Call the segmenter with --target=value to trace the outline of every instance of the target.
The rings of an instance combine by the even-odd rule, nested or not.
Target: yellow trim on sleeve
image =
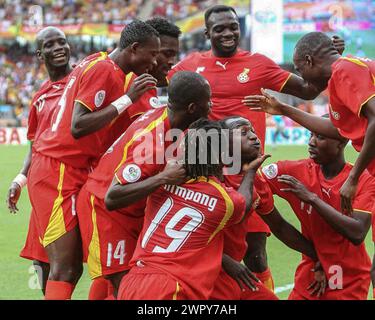
[[[89,273],[92,279],[102,276],[102,270],[100,252],[100,244],[97,223],[96,212],[94,203],[95,199],[95,195],[91,195],[90,200],[92,210],[91,214],[92,218],[93,231],[91,240],[89,245],[87,262],[88,268]]]
[[[289,73],[288,77],[287,78],[282,85],[279,91],[280,93],[282,91],[288,81],[292,75],[292,73]]]
[[[372,215],[372,212],[371,211],[358,209],[353,208],[353,213],[354,211],[359,212],[368,213],[368,214]]]
[[[54,202],[49,222],[43,237],[42,244],[45,248],[46,247],[58,239],[66,233],[66,229],[65,225],[64,216],[62,205],[64,199],[62,195],[62,190],[64,178],[65,168],[65,164],[60,162],[59,179],[58,185],[57,187],[58,195]]]
[[[130,119],[132,119],[137,116],[144,114],[146,112],[141,112],[137,113],[131,116]]]
[[[172,301],[173,300],[177,300],[178,293],[180,292],[180,286],[178,280],[176,283],[176,290],[174,294],[173,295]]]
[[[341,58],[341,59],[348,61],[360,66],[368,68],[368,66],[363,62],[356,58],[342,57]]]
[[[358,117],[360,117],[361,112],[364,105],[370,100],[374,97],[375,97],[375,93],[373,94],[361,104],[358,112]]]
[[[226,211],[224,216],[219,225],[209,238],[207,244],[211,242],[214,237],[223,229],[230,218],[232,217],[234,209],[234,205],[232,200],[224,188],[218,183],[211,179],[210,178],[207,182],[207,177],[200,177],[196,180],[192,180],[194,179],[189,180],[187,183],[191,183],[195,181],[198,182],[205,182],[210,184],[218,190],[224,199],[226,206]]]
[[[122,183],[118,177],[116,172],[114,176],[115,177],[118,183],[122,185]]]
[[[92,109],[86,104],[80,100],[77,99],[73,102],[77,102],[81,104],[92,112],[94,110]]]
[[[130,82],[134,74],[133,72],[129,72],[125,77],[124,90],[125,94],[127,92],[129,88],[128,88],[130,84]]]
[[[163,113],[160,117],[153,121],[145,128],[137,133],[136,132],[133,136],[124,147],[123,155],[122,159],[117,167],[116,166],[115,173],[122,165],[126,161],[127,157],[128,148],[133,144],[133,142],[143,135],[147,133],[152,131],[154,129],[159,125],[164,122],[168,115],[167,111],[166,107]]]

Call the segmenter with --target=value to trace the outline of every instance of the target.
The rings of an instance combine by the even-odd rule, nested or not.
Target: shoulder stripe
[[[358,117],[360,117],[361,112],[364,105],[370,100],[375,97],[375,94],[373,94],[363,102],[360,106],[358,113]]]
[[[226,211],[224,216],[220,223],[216,229],[211,235],[208,240],[207,244],[211,242],[214,237],[223,229],[230,218],[232,217],[234,209],[234,205],[232,200],[225,189],[218,183],[211,179],[207,181],[206,177],[200,177],[196,180],[192,179],[187,182],[187,183],[191,183],[195,181],[200,182],[204,182],[208,183],[218,190],[224,199],[226,206]]]
[[[105,52],[100,52],[100,57],[97,58],[90,62],[86,68],[83,72],[82,75],[83,75],[90,69],[98,62],[106,59],[107,57],[107,53]]]
[[[168,115],[167,111],[167,107],[161,116],[155,120],[150,123],[147,127],[140,131],[135,133],[132,138],[128,141],[124,147],[123,155],[122,159],[117,167],[116,166],[115,173],[122,165],[122,164],[126,162],[128,149],[133,143],[136,140],[143,135],[149,132],[150,132],[162,123],[164,122]]]
[[[135,77],[135,74],[133,72],[129,72],[126,76],[125,78],[124,89],[125,94],[128,91],[129,87],[129,86],[132,82],[132,81]],[[134,75],[134,78],[133,77]]]
[[[288,77],[286,79],[283,83],[281,87],[280,88],[279,92],[283,92],[282,91],[289,80],[291,78],[292,74],[293,73],[289,73]]]
[[[356,58],[342,57],[340,58],[347,61],[348,61],[360,66],[368,68],[368,67],[365,63],[360,60]]]

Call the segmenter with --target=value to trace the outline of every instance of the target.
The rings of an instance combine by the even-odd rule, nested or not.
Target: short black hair
[[[136,42],[140,43],[144,43],[152,37],[159,37],[159,34],[151,25],[139,20],[134,20],[122,30],[119,45],[120,50],[124,49]]]
[[[206,79],[201,75],[195,72],[187,71],[177,71],[172,77],[168,87],[168,98],[169,102],[173,107],[177,108],[181,108],[186,107],[191,103],[198,103],[202,98],[206,96],[207,88],[209,85]]]
[[[315,56],[322,51],[326,52],[331,51],[337,53],[337,50],[335,49],[331,38],[324,33],[320,32],[310,32],[302,37],[297,43],[295,47],[295,54],[298,59],[304,59],[305,55]]]
[[[225,137],[220,122],[209,120],[205,118],[200,118],[191,124],[187,133],[184,138],[185,155],[184,164],[187,176],[193,179],[197,179],[200,177],[204,177],[208,180],[210,176],[215,176],[220,179],[222,179],[222,172],[223,166],[221,156],[221,151]]]
[[[233,130],[239,127],[239,126],[251,124],[252,126],[251,122],[247,119],[241,116],[233,115],[235,116],[229,116],[219,121],[221,125],[224,129]]]
[[[172,23],[166,19],[162,17],[154,17],[154,18],[147,20],[146,23],[150,25],[158,32],[160,36],[167,36],[172,37],[178,39],[181,34],[181,31],[178,26]]]
[[[216,5],[212,6],[205,11],[204,20],[205,18],[205,23],[206,29],[208,26],[208,21],[211,15],[211,14],[216,13],[232,11],[237,16],[238,16],[236,11],[233,7],[224,5]]]

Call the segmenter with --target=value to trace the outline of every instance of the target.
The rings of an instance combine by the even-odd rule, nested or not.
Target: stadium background
[[[30,261],[19,258],[18,254],[22,247],[26,236],[30,207],[26,189],[22,194],[19,203],[19,214],[9,215],[5,202],[9,184],[20,169],[28,148],[25,136],[30,99],[46,77],[45,69],[36,61],[34,40],[37,31],[44,25],[58,25],[67,35],[71,46],[73,64],[90,53],[101,50],[110,51],[114,49],[122,28],[136,17],[143,20],[155,15],[164,16],[176,23],[182,31],[180,59],[195,50],[205,50],[210,47],[203,34],[204,23],[203,12],[209,6],[217,3],[231,5],[237,9],[240,18],[242,37],[241,48],[264,53],[292,72],[292,56],[295,43],[303,34],[312,31],[321,31],[339,35],[346,40],[346,54],[375,58],[375,0],[332,1],[316,0],[305,1],[299,0],[220,0],[118,0],[108,1],[86,0],[37,0],[17,1],[0,0],[0,262],[0,299],[39,299],[43,296],[37,286],[33,268]],[[309,132],[287,119],[283,119],[289,139],[278,135],[275,145],[272,139],[275,123],[272,117],[267,117],[267,152],[272,154],[272,161],[284,159],[299,159],[307,156],[306,144]],[[267,246],[270,266],[275,280],[276,292],[281,299],[287,298],[291,288],[295,268],[299,260],[299,254],[287,248],[272,235]],[[284,96],[280,97],[299,108],[317,114],[327,113],[327,95],[323,92],[317,99],[309,102]],[[74,294],[73,299],[86,299],[90,281],[86,273],[80,281]],[[279,209],[289,221],[298,226],[297,221],[288,205],[283,200],[275,199]],[[356,159],[356,152],[349,146],[347,150],[347,159],[352,162]],[[369,254],[374,255],[369,232],[366,242]]]

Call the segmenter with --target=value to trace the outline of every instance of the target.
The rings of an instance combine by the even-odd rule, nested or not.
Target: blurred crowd
[[[137,15],[141,6],[146,0],[106,0],[102,1],[96,0],[0,0],[0,22],[15,24],[19,22],[28,23],[39,23],[34,19],[42,20],[44,24],[69,24],[92,23],[122,23],[134,19]],[[39,7],[33,7],[34,5]]]

